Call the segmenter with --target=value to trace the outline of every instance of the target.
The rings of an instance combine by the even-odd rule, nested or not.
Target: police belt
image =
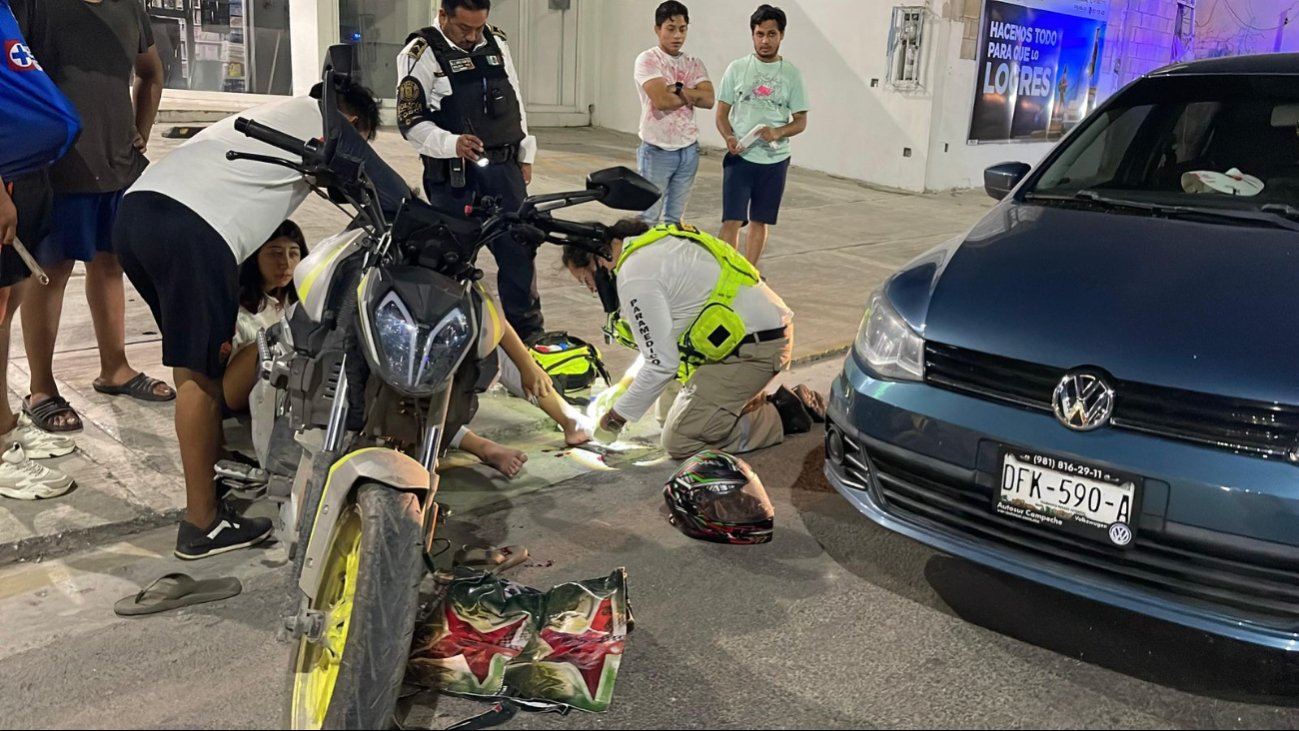
[[[518,145],[508,145],[506,146],[486,149],[481,153],[481,157],[486,158],[490,164],[500,164],[518,159],[520,149]]]
[[[507,145],[502,147],[486,148],[480,153],[480,157],[487,159],[490,164],[502,164],[519,158],[520,145]],[[426,168],[441,168],[444,172],[455,158],[436,158],[424,157]]]

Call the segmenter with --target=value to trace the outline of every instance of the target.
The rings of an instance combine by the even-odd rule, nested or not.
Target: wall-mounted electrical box
[[[927,10],[925,6],[895,6],[893,10],[888,45],[888,72],[887,79],[890,86],[899,90],[914,90],[923,88],[923,79],[924,33]]]

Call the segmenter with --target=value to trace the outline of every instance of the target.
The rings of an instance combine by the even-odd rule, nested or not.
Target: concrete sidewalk
[[[56,463],[78,480],[78,488],[62,498],[34,503],[0,500],[0,563],[62,553],[175,520],[184,503],[179,456],[174,437],[172,404],[149,404],[95,394],[90,385],[98,373],[98,357],[80,273],[69,286],[55,365],[63,395],[78,409],[87,425],[76,453]],[[902,195],[868,189],[855,183],[795,169],[791,173],[779,226],[774,229],[762,267],[771,285],[797,313],[796,357],[802,361],[846,348],[854,337],[868,293],[901,264],[971,226],[989,206],[987,197],[975,192],[929,196]],[[541,150],[530,191],[535,194],[581,188],[588,172],[615,165],[635,166],[635,137],[584,128],[538,130]],[[563,480],[570,469],[562,460],[541,460],[560,444],[539,412],[520,402],[496,397],[485,399],[476,426],[481,433],[528,449],[533,459],[525,476],[509,484],[478,467],[471,484],[505,494]],[[538,272],[547,325],[598,342],[603,316],[598,302],[562,269],[558,247],[546,246],[538,256]],[[133,366],[169,380],[161,358],[155,322],[136,294],[128,290],[127,335]],[[705,153],[687,218],[712,233],[720,227],[721,156]],[[338,232],[347,218],[323,200],[311,198],[295,216],[312,242]],[[385,131],[375,146],[414,185],[420,180],[420,162],[398,134]],[[27,392],[28,374],[17,323],[11,353],[9,402],[16,406]],[[565,212],[566,217],[611,222],[624,215],[592,204]],[[161,138],[162,125],[151,140],[150,157],[158,160],[179,143]],[[619,373],[635,356],[628,350],[606,349],[611,368]],[[487,253],[481,263],[490,285],[495,281],[495,263]],[[638,432],[648,438],[655,428],[650,424]],[[575,469],[599,469],[598,465],[579,464]]]

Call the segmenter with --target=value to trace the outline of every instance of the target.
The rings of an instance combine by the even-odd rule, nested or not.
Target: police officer
[[[413,34],[396,62],[400,77],[397,91],[399,128],[406,139],[417,149],[423,158],[425,190],[432,205],[457,211],[481,196],[492,196],[507,210],[517,210],[526,196],[525,187],[530,181],[537,140],[528,134],[518,79],[503,32],[487,23],[491,0],[441,0],[437,25]],[[499,268],[498,289],[506,317],[525,343],[532,343],[545,332],[535,272],[535,249],[526,248],[510,237],[500,237],[491,246]]]

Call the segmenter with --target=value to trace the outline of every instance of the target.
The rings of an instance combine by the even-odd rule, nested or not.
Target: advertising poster
[[[970,143],[1057,140],[1096,107],[1109,0],[986,0],[981,22],[975,95],[969,138]]]

